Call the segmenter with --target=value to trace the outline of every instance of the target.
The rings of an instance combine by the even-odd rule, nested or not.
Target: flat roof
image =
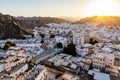
[[[98,72],[93,70],[89,70],[88,73],[89,74],[93,75],[95,80],[110,80],[110,78],[109,74]]]
[[[8,49],[15,50],[20,50],[21,48],[22,47],[14,46],[15,47],[12,46]]]
[[[31,59],[34,60],[39,60],[39,59],[51,54],[54,52],[56,52],[56,51],[52,49],[53,50],[48,50],[40,54],[33,58]]]
[[[23,44],[17,44],[18,47],[24,47],[22,46],[27,47],[33,47],[40,46],[40,44],[36,44],[30,43],[32,44],[25,43]]]
[[[12,68],[13,69],[8,72],[13,73],[14,73],[24,66],[25,65],[27,64],[24,63],[22,64],[21,64]]]
[[[67,78],[69,80],[77,80],[81,79],[77,76],[67,72],[65,73],[64,73],[62,77],[65,78]]]

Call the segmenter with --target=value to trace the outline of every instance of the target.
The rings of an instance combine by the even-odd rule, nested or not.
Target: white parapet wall
[[[22,65],[18,66],[17,65],[18,69],[16,67],[16,71],[15,68],[12,73],[9,75],[12,77],[16,77],[21,73],[25,72],[28,68],[28,64],[20,64]]]

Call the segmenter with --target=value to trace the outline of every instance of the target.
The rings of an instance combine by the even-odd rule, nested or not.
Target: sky
[[[120,16],[120,0],[0,0],[0,12],[4,14],[9,14],[13,16],[27,16],[25,17],[31,16],[29,17],[34,16],[44,16],[49,17],[47,16],[54,17],[84,17],[98,15],[102,14],[103,15],[109,15]],[[113,9],[109,9],[110,6]],[[103,7],[102,4],[104,3],[105,3]],[[106,6],[107,5],[107,6],[109,8],[106,8]],[[109,5],[108,6],[107,4],[111,4]],[[105,10],[104,8],[105,6]],[[107,2],[104,2],[105,1]],[[98,4],[100,5],[97,5]]]

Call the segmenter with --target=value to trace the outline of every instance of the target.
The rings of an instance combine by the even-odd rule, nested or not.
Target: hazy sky
[[[59,17],[61,16],[74,17],[84,17],[88,16],[89,12],[88,12],[91,5],[92,4],[96,1],[103,1],[101,0],[0,0],[0,12],[4,14],[9,14],[15,16],[48,16],[57,17],[55,16]],[[116,15],[118,15],[120,11],[120,6],[119,6],[120,4],[120,0],[113,0],[118,2],[116,2],[117,4],[117,8],[118,6],[119,8],[116,9]],[[94,8],[93,11],[94,13]],[[108,1],[110,0],[106,0]],[[94,14],[96,14],[95,12]]]

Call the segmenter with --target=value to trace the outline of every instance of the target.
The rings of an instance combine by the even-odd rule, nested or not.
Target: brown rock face
[[[19,24],[20,23],[16,21],[16,19],[11,16],[7,15],[0,14],[0,39],[14,38],[20,39],[23,38],[24,33],[25,34],[30,34],[29,31],[25,30],[24,27],[23,27]]]

